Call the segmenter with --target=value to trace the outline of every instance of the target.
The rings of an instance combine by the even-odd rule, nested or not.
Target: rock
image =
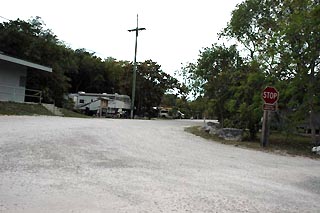
[[[207,125],[203,125],[205,126],[200,127],[200,131],[201,130],[208,133],[211,131],[212,127]]]
[[[217,127],[215,126],[219,124],[212,122],[205,122],[203,126],[199,128],[200,131],[204,131],[205,132],[210,133],[211,130]]]
[[[221,130],[222,129],[216,128],[211,127],[211,130],[210,128],[209,134],[215,135],[219,135]]]
[[[215,126],[217,124],[213,122],[211,122],[210,121],[205,124],[208,126]]]
[[[211,122],[207,122],[207,124],[206,124],[209,128],[206,129],[210,131],[207,131],[209,134],[218,135],[218,134],[220,130],[220,125],[219,123]]]
[[[218,137],[220,137],[226,140],[241,141],[242,139],[243,130],[242,129],[230,128],[222,128],[224,129],[219,129],[217,132]]]
[[[205,123],[203,127],[202,126],[202,131],[204,131],[210,134],[210,132],[215,130],[219,128],[219,123],[217,123],[209,121],[210,122]]]
[[[220,124],[215,122],[207,122],[202,128],[201,126],[201,130],[210,133],[208,134],[216,135],[221,138],[228,140],[241,141],[242,139],[243,130],[234,128],[220,128]]]

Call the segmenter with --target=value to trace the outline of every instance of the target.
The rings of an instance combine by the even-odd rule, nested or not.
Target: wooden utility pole
[[[269,112],[268,110],[264,110],[263,119],[261,137],[261,145],[262,147],[266,147],[268,145],[269,141]]]
[[[143,30],[147,30],[144,28],[139,28],[138,25],[138,13],[137,16],[137,25],[135,29],[127,30],[130,32],[136,32],[135,49],[134,61],[133,74],[132,89],[131,106],[131,119],[135,118],[134,117],[134,104],[135,98],[136,82],[136,78],[137,64],[136,60],[137,50],[137,44],[138,32]]]

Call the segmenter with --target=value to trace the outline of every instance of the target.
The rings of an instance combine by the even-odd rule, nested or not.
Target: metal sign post
[[[269,133],[270,121],[269,123],[270,117],[270,112],[276,110],[276,104],[278,100],[279,96],[279,94],[277,90],[273,87],[266,87],[263,92],[262,95],[262,97],[265,103],[264,102],[263,108],[264,112],[263,117],[262,129],[261,136],[261,145],[262,147],[266,147],[268,145],[269,141]]]
[[[264,110],[263,119],[262,127],[261,144],[262,147],[266,147],[267,146],[269,141],[268,142],[269,136],[269,112],[268,110]]]

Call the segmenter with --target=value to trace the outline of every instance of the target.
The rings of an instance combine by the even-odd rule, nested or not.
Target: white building
[[[52,72],[52,68],[33,63],[23,60],[5,55],[0,53],[0,101],[24,102],[25,98],[26,86],[27,72],[28,68],[38,69],[36,70],[43,71]]]

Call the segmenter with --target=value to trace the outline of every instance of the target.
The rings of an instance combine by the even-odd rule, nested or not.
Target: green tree
[[[71,86],[70,91],[73,92],[83,91],[88,92],[106,92],[105,75],[104,70],[104,65],[100,58],[97,57],[92,53],[87,52],[85,49],[78,49],[74,51],[74,54],[77,66],[77,69],[67,73],[68,76],[71,80]]]
[[[62,105],[63,99],[63,94],[67,92],[69,86],[68,79],[64,74],[68,70],[75,69],[75,64],[71,62],[65,63],[72,55],[72,51],[66,47],[63,43],[59,42],[56,36],[50,30],[45,28],[43,21],[38,17],[35,18],[28,21],[28,22],[20,20],[5,22],[0,24],[0,50],[9,55],[44,65],[49,66],[53,68],[53,73],[36,72],[29,70],[27,82],[27,87],[31,89],[39,89],[44,91],[44,101],[50,102],[55,101],[58,105]]]
[[[20,20],[5,22],[0,24],[0,50],[9,55],[10,55],[54,68],[52,73],[37,72],[33,70],[29,70],[27,82],[27,87],[31,89],[39,89],[43,91],[45,102],[54,102],[57,106],[62,106],[64,101],[64,96],[66,93],[83,91],[97,93],[117,93],[131,95],[132,81],[132,63],[127,61],[119,61],[110,57],[104,60],[89,52],[84,49],[73,50],[57,39],[51,30],[45,28],[45,25],[39,17],[27,21]],[[174,78],[161,70],[161,66],[150,60],[138,64],[137,77],[137,97],[135,105],[139,114],[146,114],[151,112],[152,107],[159,106],[162,96],[169,91],[177,93],[181,91],[185,93],[185,87]]]
[[[217,117],[222,127],[233,127],[245,129],[249,129],[250,135],[250,139],[254,139],[259,129],[259,124],[261,119],[262,111],[261,107],[262,101],[260,94],[264,85],[265,76],[261,70],[259,64],[255,61],[249,61],[241,57],[235,45],[228,47],[216,44],[209,48],[205,48],[200,54],[196,64],[189,64],[187,68],[183,69],[183,75],[191,77],[191,82],[195,92],[201,94],[196,100],[190,103],[191,108],[194,112],[196,117]]]
[[[250,54],[252,60],[257,60],[267,76],[266,80],[266,84],[278,85],[281,89],[280,93],[286,95],[280,101],[281,109],[297,116],[310,114],[310,125],[312,130],[313,140],[315,143],[315,137],[314,118],[320,104],[318,96],[319,90],[317,79],[319,78],[320,30],[320,24],[319,20],[320,14],[319,0],[248,0],[238,5],[232,14],[232,17],[222,35],[234,38],[249,50]],[[283,85],[289,85],[287,88]],[[302,119],[297,117],[294,119]]]
[[[145,60],[147,61],[138,64],[137,73],[136,92],[136,96],[135,105],[137,108],[137,113],[142,115],[151,113],[153,108],[159,106],[162,98],[165,93],[170,90],[180,89],[180,83],[173,77],[161,70],[161,66],[151,60]]]
[[[195,100],[189,102],[189,106],[190,112],[189,116],[196,119],[200,119],[204,118],[205,115],[206,117],[207,118],[214,118],[215,116],[212,111],[212,105],[210,105],[210,99],[209,101],[207,97],[198,96]]]
[[[265,75],[261,71],[258,64],[254,61],[252,62],[248,62],[242,65],[242,67],[236,71],[233,75],[232,82],[229,90],[232,95],[228,100],[225,106],[230,113],[229,120],[229,125],[235,127],[249,130],[249,139],[253,141],[256,137],[256,134],[259,130],[259,125],[261,120],[262,114],[262,105],[261,92],[263,89],[265,79]]]
[[[132,72],[133,68],[131,63],[127,61],[117,61],[116,59],[112,58],[108,58],[104,61],[105,65],[105,68],[109,76],[108,80],[108,84],[112,93],[116,93],[123,94],[131,96],[132,80]]]
[[[222,126],[224,126],[224,121],[226,117],[229,117],[229,111],[225,107],[225,105],[229,99],[232,94],[230,92],[230,87],[232,82],[231,77],[240,67],[242,63],[242,60],[235,46],[228,47],[222,46],[214,45],[210,48],[206,48],[201,52],[198,60],[196,66],[190,66],[189,73],[193,77],[194,81],[193,85],[197,92],[202,91],[198,89],[199,85],[203,90],[203,95],[210,100],[211,110],[212,114],[216,115],[221,123]]]
[[[175,107],[177,104],[177,96],[173,94],[164,94],[161,100],[161,104],[162,106],[171,107]]]

